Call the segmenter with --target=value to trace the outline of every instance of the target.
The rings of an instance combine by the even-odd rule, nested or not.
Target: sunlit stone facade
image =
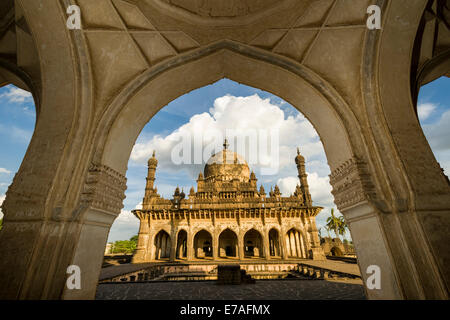
[[[315,220],[316,215],[321,211],[322,207],[313,206],[305,172],[305,160],[298,150],[295,160],[298,170],[300,183],[290,197],[282,197],[278,185],[266,195],[263,185],[258,190],[256,177],[242,157],[229,149],[225,140],[224,149],[210,158],[204,168],[204,174],[200,173],[197,180],[197,193],[192,186],[188,196],[177,187],[172,199],[163,199],[158,193],[154,185],[157,162],[155,154],[149,159],[147,183],[142,209],[132,211],[140,220],[138,246],[132,262],[141,262],[167,259],[171,261],[180,259],[190,261],[200,259],[293,259],[300,258],[325,259],[320,245]]]

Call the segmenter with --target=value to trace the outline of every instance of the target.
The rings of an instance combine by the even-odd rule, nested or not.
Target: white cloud
[[[311,195],[314,205],[322,206],[327,207],[334,207],[334,202],[333,197],[331,193],[332,188],[329,182],[329,177],[321,177],[315,172],[311,173],[308,173],[308,183]],[[298,177],[289,176],[291,177],[287,177],[278,179],[277,183],[283,196],[290,196],[295,190],[296,185],[300,183]]]
[[[133,213],[130,211],[126,210],[122,210],[118,217],[116,219],[114,223],[121,224],[131,225],[135,225],[139,223],[139,219],[135,217]]]
[[[2,124],[0,124],[0,134],[5,135],[17,142],[28,144],[30,142],[33,132],[28,130],[23,129],[16,126],[6,126]]]
[[[0,168],[0,175],[2,173],[6,174],[10,174],[12,172],[4,168]]]
[[[0,195],[0,206],[1,208],[1,204],[2,206],[4,199],[5,201],[6,196],[7,195]],[[2,209],[0,208],[0,219],[4,218],[3,217]]]
[[[204,163],[214,151],[219,151],[223,141],[216,141],[228,131],[233,130],[244,133],[251,131],[259,133],[264,132],[269,133],[279,131],[279,152],[271,155],[270,152],[265,152],[266,156],[259,158],[257,163],[249,163],[256,174],[270,163],[276,163],[276,158],[279,157],[279,167],[280,171],[288,166],[292,166],[295,155],[296,146],[302,146],[302,154],[307,158],[323,156],[323,148],[319,138],[313,126],[299,112],[294,116],[287,116],[279,106],[271,103],[270,99],[262,99],[257,94],[247,97],[238,97],[227,95],[216,99],[212,108],[207,112],[192,116],[188,122],[166,136],[157,135],[150,139],[140,138],[134,147],[130,158],[136,163],[145,164],[154,149],[159,161],[158,170],[173,172],[187,170],[192,178],[196,178],[198,174],[203,168]],[[172,161],[172,150],[179,144],[183,137],[204,137],[200,144],[205,155],[195,164],[177,164]],[[249,152],[249,146],[247,142],[245,152],[238,152],[249,161],[249,155],[256,152]],[[230,149],[237,150],[237,146],[233,146],[233,141],[230,141]],[[194,148],[194,142],[191,142],[191,153]],[[216,150],[207,149],[213,144]],[[270,141],[269,135],[265,141]],[[190,162],[194,162],[193,155]],[[259,139],[259,143],[265,139]]]
[[[450,148],[450,109],[442,114],[440,118],[435,123],[423,125],[423,129],[427,139],[434,152],[445,150],[449,150]]]
[[[0,94],[0,98],[7,98],[9,102],[16,103],[21,103],[34,101],[31,93],[21,89],[13,86],[12,86],[7,87],[8,91],[2,94]]]
[[[431,103],[422,103],[418,105],[418,115],[420,120],[423,121],[427,119],[435,110],[437,107],[435,104]]]
[[[110,230],[108,242],[113,242],[119,240],[124,240],[129,239],[134,235],[138,234],[139,228],[139,219],[134,216],[131,211],[126,210],[122,210],[118,217],[116,219]]]

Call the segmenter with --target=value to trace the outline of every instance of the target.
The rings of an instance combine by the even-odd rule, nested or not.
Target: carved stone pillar
[[[149,260],[148,253],[150,249],[146,247],[149,241],[149,220],[145,213],[138,210],[134,212],[135,216],[139,218],[140,222],[140,226],[138,236],[138,241],[136,251],[131,262],[135,263],[139,263],[144,262]]]
[[[176,253],[177,241],[178,241],[177,236],[175,230],[172,234],[170,243],[169,254],[169,261],[175,261],[176,257]]]
[[[219,251],[219,245],[218,236],[214,232],[212,239],[212,247],[213,253],[212,251],[213,260],[217,260],[219,255],[218,253]]]
[[[312,216],[308,219],[309,223],[308,232],[310,236],[310,244],[311,248],[310,250],[311,256],[309,257],[315,260],[326,260],[326,258],[322,248],[320,245],[320,241],[318,235],[318,231],[316,225],[315,218],[316,217]]]
[[[187,259],[188,261],[192,261],[194,258],[194,250],[193,237],[194,237],[190,232],[187,237]]]
[[[269,234],[267,231],[263,237],[263,250],[264,258],[268,260],[269,258],[270,260],[270,249],[269,238]]]
[[[281,251],[280,254],[282,258],[284,260],[288,258],[288,255],[285,237],[285,232],[283,228],[282,227],[279,236],[279,247]]]
[[[238,258],[241,260],[243,260],[245,256],[244,250],[245,246],[244,241],[244,235],[239,235],[237,244],[238,254]]]
[[[291,256],[296,257],[297,255],[297,253],[295,243],[294,233],[291,231],[289,234],[289,241]]]
[[[297,257],[301,258],[302,256],[301,246],[299,238],[299,234],[297,230],[295,233],[295,240],[297,251]]]
[[[110,227],[115,219],[118,215],[123,207],[122,202],[125,197],[124,193],[126,189],[126,178],[119,173],[103,165],[91,164],[89,168],[83,193],[80,200],[81,207],[85,211],[80,220],[81,226],[79,236],[73,251],[71,265],[75,265],[79,267],[81,271],[81,290],[70,290],[65,287],[62,295],[63,299],[81,299],[94,298],[98,280],[103,259],[104,251]]]

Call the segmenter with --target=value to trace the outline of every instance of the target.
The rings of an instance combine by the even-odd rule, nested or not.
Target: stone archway
[[[219,238],[219,257],[238,257],[239,250],[238,245],[238,238],[235,232],[228,228],[226,229],[220,233]]]
[[[343,254],[340,248],[336,247],[332,247],[330,250],[330,252],[331,256],[335,256],[338,257],[343,256]]]
[[[212,257],[213,255],[213,242],[211,233],[205,230],[200,230],[195,234],[194,241],[194,250],[195,258],[200,259],[198,258]]]
[[[263,241],[262,236],[260,232],[254,229],[251,229],[245,233],[243,240],[244,253],[244,257],[262,257],[268,254],[264,252],[263,245]]]
[[[281,253],[280,238],[278,230],[274,228],[271,228],[268,234],[269,240],[269,246],[270,256],[273,257],[281,257],[282,255]]]
[[[154,241],[154,246],[155,250],[154,257],[155,260],[168,259],[170,258],[171,244],[171,240],[170,236],[166,231],[162,230],[156,234]]]
[[[180,230],[178,233],[177,239],[176,250],[176,258],[181,259],[186,259],[187,257],[187,232],[184,230]]]
[[[195,31],[185,24],[183,19],[196,22],[207,35],[171,48],[166,54],[146,60],[141,51],[125,52],[115,49],[136,48],[142,34],[133,38],[129,20],[119,20],[118,33],[109,33],[112,20],[97,21],[95,13],[114,9],[110,1],[84,2],[87,28],[92,21],[95,29],[72,32],[66,28],[66,11],[58,1],[32,1],[16,0],[16,18],[27,22],[16,35],[35,45],[25,66],[37,88],[41,88],[39,117],[30,147],[3,204],[5,220],[0,239],[5,246],[0,247],[0,298],[90,298],[94,296],[104,248],[110,226],[121,210],[126,186],[125,172],[132,147],[141,129],[159,109],[180,95],[225,77],[278,95],[300,110],[311,122],[320,135],[332,173],[330,177],[336,204],[348,221],[363,277],[368,266],[377,264],[383,272],[381,290],[366,292],[370,298],[399,299],[448,298],[449,279],[449,233],[450,187],[436,162],[418,123],[411,96],[411,66],[416,36],[427,2],[418,0],[376,1],[383,9],[383,31],[368,31],[365,25],[366,8],[336,6],[327,11],[310,41],[302,37],[304,30],[284,25],[284,29],[277,29],[259,21],[278,15],[292,19],[277,19],[282,24],[295,20],[318,1],[287,1],[288,7],[275,6],[248,16],[218,19],[174,12],[177,34],[195,36]],[[65,290],[67,265],[78,265],[83,270],[93,270],[82,279],[83,290],[77,292]],[[305,48],[275,48],[271,37],[277,30],[285,30],[284,38]],[[164,16],[164,12],[154,6],[147,14]],[[346,16],[349,12],[351,19],[330,25],[326,23]],[[103,52],[110,52],[108,58],[118,62],[113,71]],[[150,28],[160,36],[166,29],[159,25]],[[243,28],[256,34],[253,39],[247,39]],[[227,26],[225,35],[217,32],[219,26]],[[85,6],[95,6],[93,11],[85,10]],[[117,41],[129,44],[118,48]],[[133,7],[142,16],[141,7]],[[307,234],[318,234],[313,228]]]

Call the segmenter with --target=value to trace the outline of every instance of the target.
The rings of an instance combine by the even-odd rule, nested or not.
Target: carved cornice
[[[341,211],[358,203],[365,201],[370,201],[376,199],[376,192],[365,162],[356,158],[352,158],[345,162],[330,174],[330,183],[333,188],[332,193],[334,196],[337,207]]]
[[[126,183],[126,177],[114,170],[104,165],[102,165],[91,163],[88,172],[81,199],[81,203],[85,206],[110,212],[117,214],[119,214],[123,206],[123,201],[125,197]]]

